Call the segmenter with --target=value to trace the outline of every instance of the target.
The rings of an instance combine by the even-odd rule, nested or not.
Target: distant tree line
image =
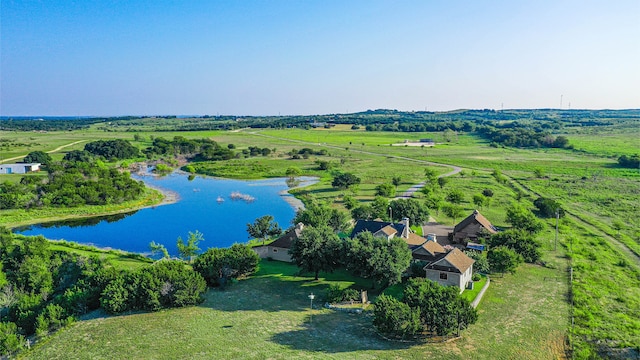
[[[228,147],[223,147],[213,140],[207,139],[188,139],[181,136],[177,136],[170,140],[159,137],[154,139],[151,146],[143,150],[147,157],[151,157],[155,155],[168,155],[173,156],[180,155],[184,155],[194,160],[227,160],[232,159],[235,155],[233,151]]]

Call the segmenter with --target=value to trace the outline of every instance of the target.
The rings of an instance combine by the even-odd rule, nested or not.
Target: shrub
[[[476,273],[474,273],[472,277],[472,280],[475,282],[480,281],[482,277],[481,276],[480,274]]]
[[[17,327],[15,323],[9,322],[0,322],[0,355],[5,355],[13,353],[23,348],[24,340],[24,336],[17,334]]]
[[[231,248],[225,249],[211,248],[196,258],[193,265],[194,270],[202,276],[210,286],[224,286],[227,280],[249,275],[256,271],[259,263],[259,257],[255,252],[245,245],[235,244]]]
[[[374,309],[374,317],[373,324],[377,330],[384,334],[401,338],[406,338],[414,335],[421,330],[419,310],[410,308],[407,304],[401,302],[390,296],[382,295],[377,298]]]

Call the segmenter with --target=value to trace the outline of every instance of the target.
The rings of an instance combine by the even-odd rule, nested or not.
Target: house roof
[[[377,231],[380,232],[387,236],[391,236],[397,234],[398,231],[391,225],[388,225]]]
[[[421,245],[422,249],[423,248],[432,255],[436,256],[434,255],[441,253],[446,253],[446,251],[444,247],[436,242],[432,241],[428,241]]]
[[[442,271],[459,273],[461,274],[467,271],[472,265],[475,261],[469,257],[456,247],[454,249],[445,254],[443,254],[436,260],[432,262],[424,267],[425,270],[429,269]]]
[[[414,233],[410,232],[408,235],[408,237],[404,239],[406,243],[410,246],[419,246],[424,244],[424,243],[428,241],[424,238]]]
[[[478,223],[482,226],[488,231],[493,234],[497,233],[496,228],[481,214],[476,210],[470,215],[464,219],[454,227],[454,233],[461,231],[469,225],[473,223],[474,221]]]
[[[288,231],[280,237],[271,243],[266,246],[282,248],[286,248],[286,249],[290,248],[292,241],[299,238],[301,234],[302,229],[304,227],[302,223],[298,223],[296,226]]]
[[[368,231],[374,234],[386,227],[390,226],[396,230],[396,233],[402,234],[404,230],[405,225],[401,223],[393,223],[384,221],[376,220],[357,220],[354,228],[350,236],[352,238],[361,232]]]

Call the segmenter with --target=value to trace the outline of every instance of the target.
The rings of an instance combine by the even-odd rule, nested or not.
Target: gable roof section
[[[477,222],[491,233],[493,234],[497,233],[496,228],[481,214],[476,210],[470,215],[464,219],[454,227],[454,233],[461,231],[469,225],[475,221]]]
[[[292,241],[299,238],[303,227],[301,223],[292,229],[288,231],[283,235],[271,243],[266,246],[268,246],[288,249],[291,245]]]
[[[384,234],[387,237],[397,234],[397,230],[391,225],[387,225],[374,234],[374,236],[375,236],[380,233]]]
[[[402,233],[405,227],[404,224],[398,223],[393,223],[384,221],[374,220],[357,220],[354,228],[350,236],[352,239],[361,232],[368,231],[374,234],[386,227],[390,226],[396,230],[396,233]]]
[[[424,243],[428,241],[424,238],[414,233],[410,232],[407,238],[403,238],[405,241],[410,247],[419,246],[423,245]]]
[[[433,256],[438,255],[436,254],[446,253],[446,249],[441,245],[436,242],[432,241],[427,241],[429,242],[424,243],[421,247]]]
[[[463,252],[456,248],[445,254],[441,257],[433,262],[429,264],[424,267],[425,270],[429,269],[462,274],[468,270],[472,265],[475,261],[467,256]]]

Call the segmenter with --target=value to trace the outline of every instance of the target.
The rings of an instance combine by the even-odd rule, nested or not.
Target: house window
[[[442,280],[447,280],[447,273],[441,272],[440,271],[439,278]]]

